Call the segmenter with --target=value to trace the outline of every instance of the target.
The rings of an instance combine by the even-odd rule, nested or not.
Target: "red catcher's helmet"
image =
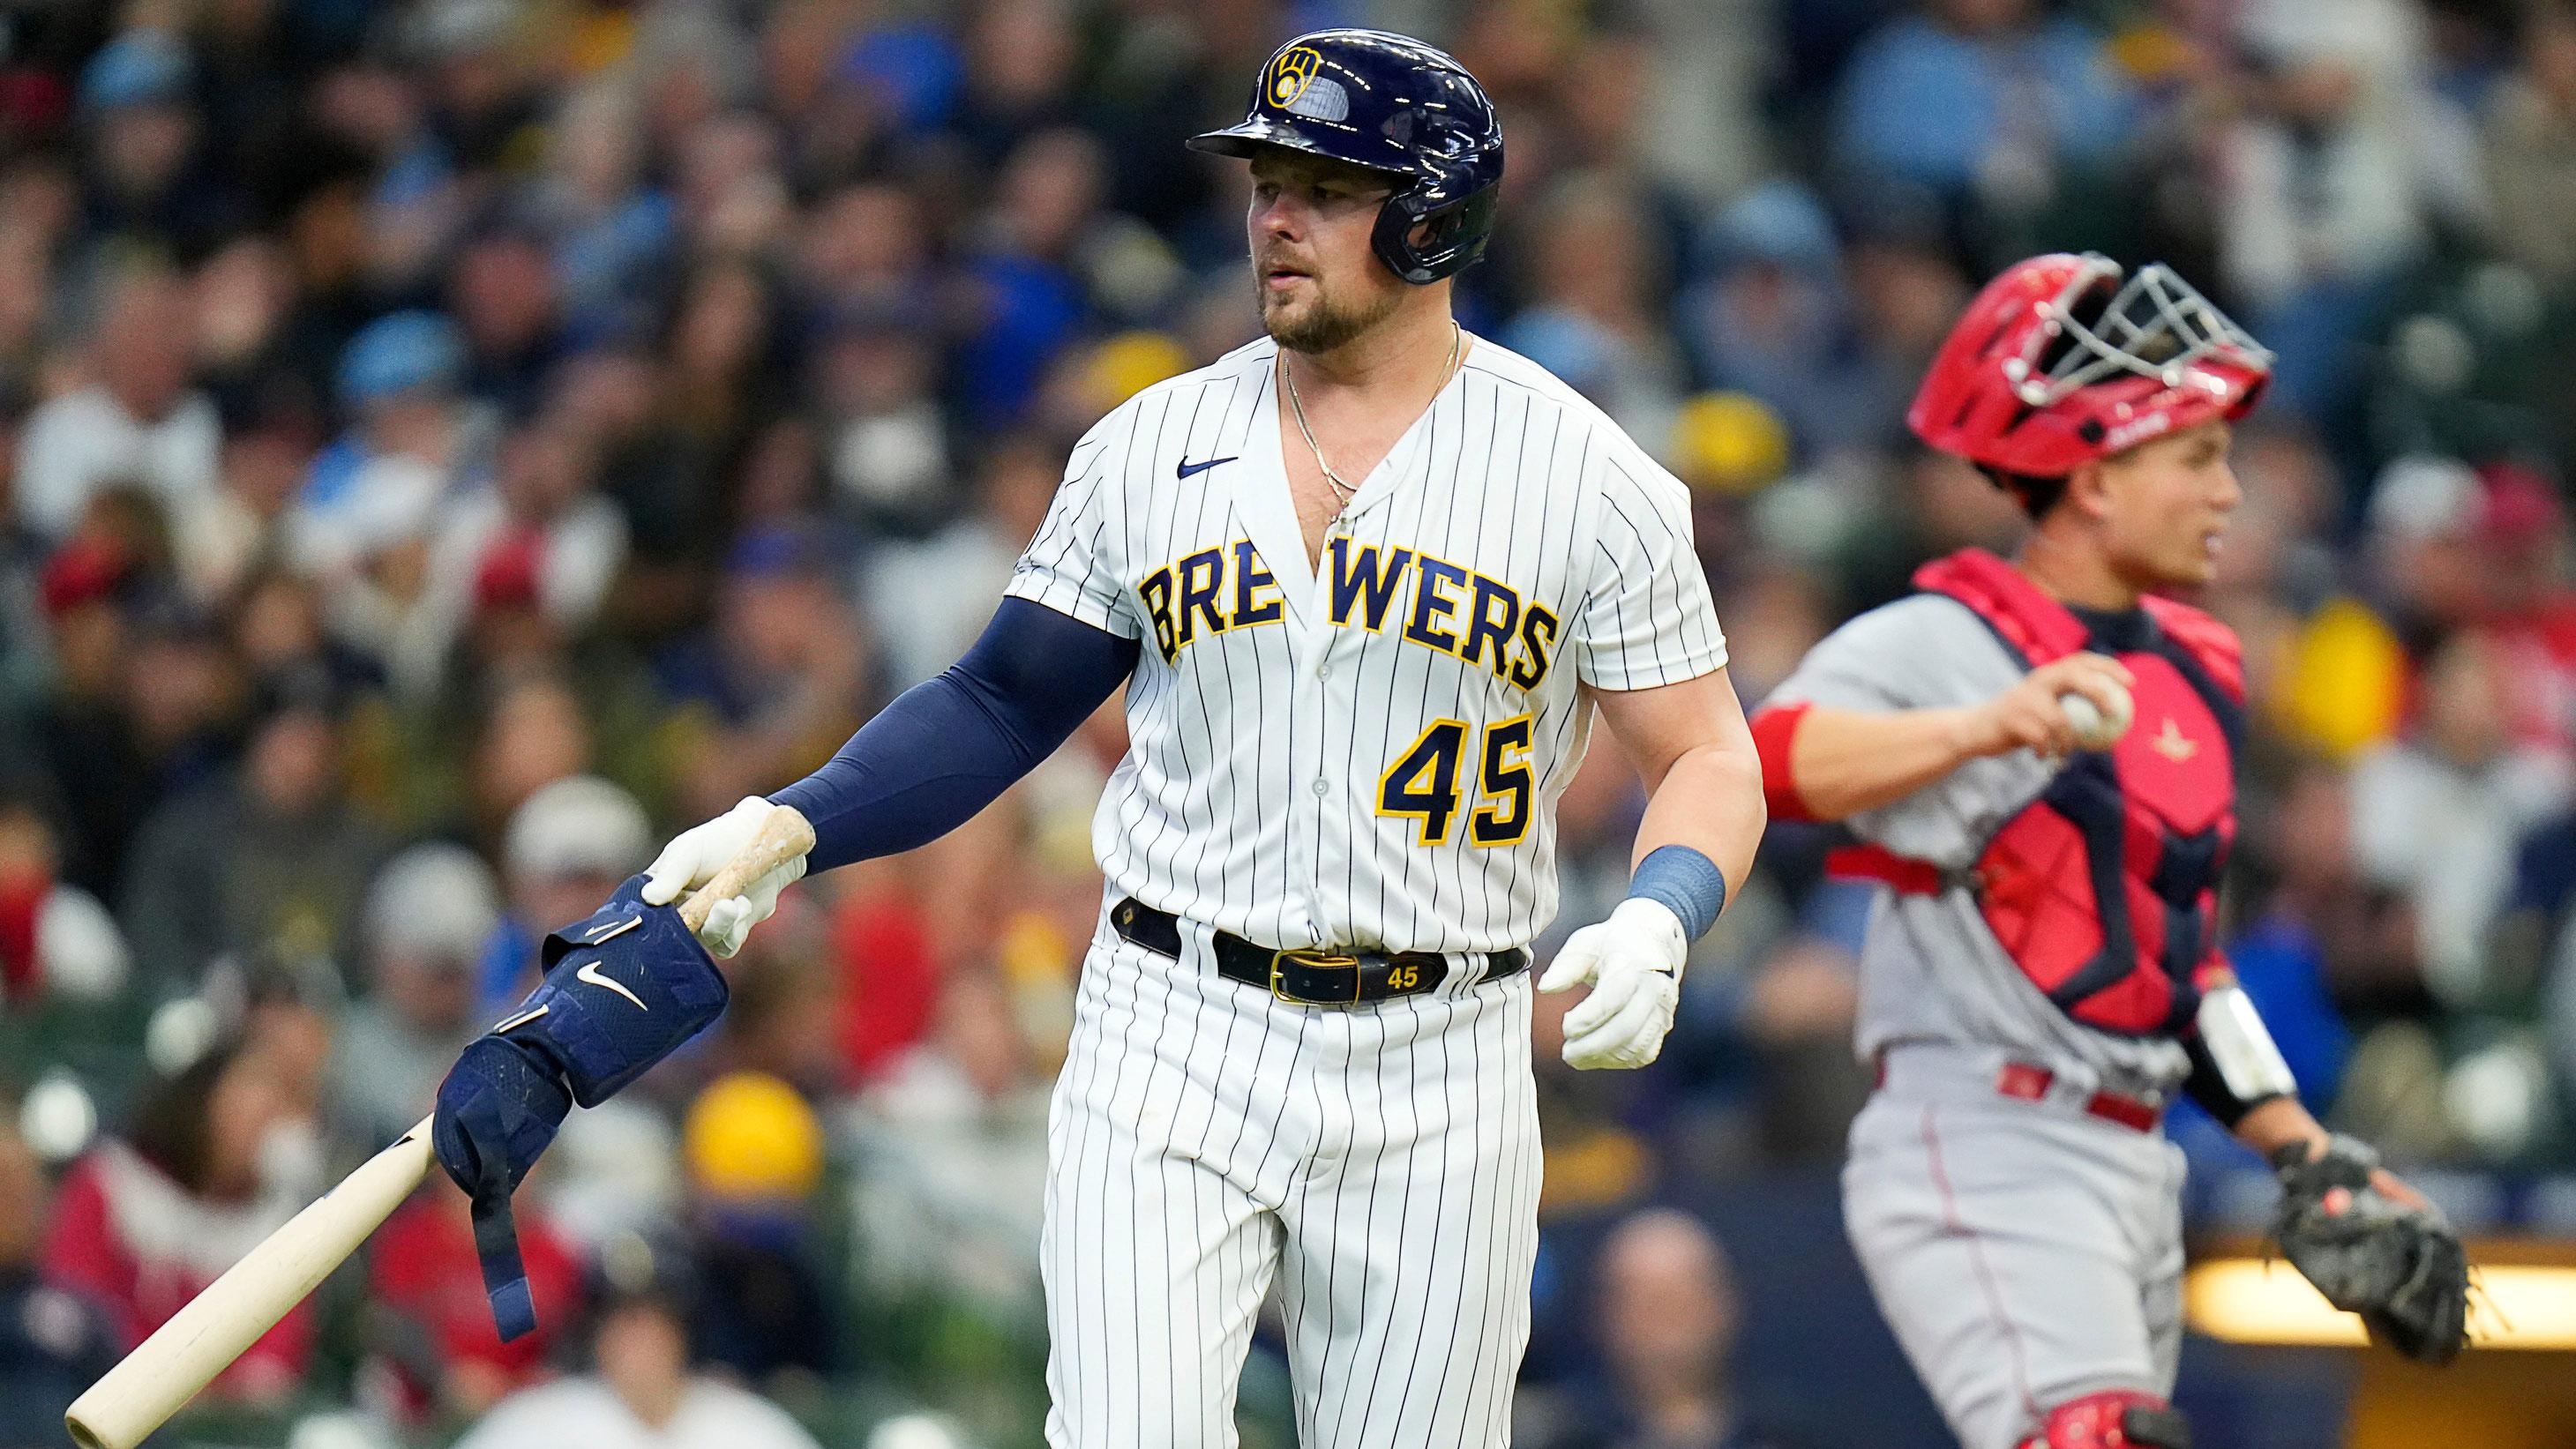
[[[2274,356],[2164,265],[2151,263],[2123,282],[2123,268],[2101,254],[2058,254],[2025,259],[1983,288],[1944,342],[1908,412],[1908,426],[1931,447],[1997,470],[2037,478],[2062,478],[2079,465],[2218,417],[2234,419],[2253,407],[2270,376]]]

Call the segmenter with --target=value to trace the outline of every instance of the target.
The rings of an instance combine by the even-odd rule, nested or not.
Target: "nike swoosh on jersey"
[[[1176,478],[1187,479],[1195,474],[1228,462],[1235,461],[1240,455],[1201,460],[1197,462],[1181,461],[1176,464]]]
[[[612,990],[624,996],[641,1010],[650,1010],[628,986],[600,973],[600,962],[594,959],[583,964],[576,972],[576,978],[583,982]]]

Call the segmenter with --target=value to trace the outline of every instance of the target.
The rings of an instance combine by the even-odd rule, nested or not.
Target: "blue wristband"
[[[1669,844],[1653,850],[1638,866],[1632,878],[1630,897],[1655,900],[1672,910],[1682,923],[1686,939],[1696,939],[1712,926],[1725,906],[1728,888],[1723,875],[1704,853],[1685,845]]]

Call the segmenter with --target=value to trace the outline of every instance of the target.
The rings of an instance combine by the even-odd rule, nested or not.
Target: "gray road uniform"
[[[1873,910],[1861,964],[1858,1049],[1880,1072],[1880,1087],[1853,1126],[1844,1185],[1847,1229],[1885,1315],[1966,1449],[2010,1449],[2036,1433],[2051,1408],[2094,1393],[2170,1393],[2180,1338],[2180,1152],[2157,1131],[2157,1115],[2192,1070],[2192,1057],[2169,1030],[2104,1031],[2077,1019],[2006,951],[1969,876],[2000,831],[2051,788],[2064,766],[2024,751],[1974,762],[1909,797],[1846,822],[1860,841],[1939,874],[1940,883],[1884,891]],[[2010,689],[2032,665],[1981,613],[1947,594],[1922,593],[1855,618],[1820,644],[1764,705],[1764,715],[1803,704],[1866,712],[1975,705]],[[2189,756],[2229,742],[2181,703],[2167,716],[2142,680],[2140,715],[2127,740],[2091,765],[2107,779],[2172,768],[2225,773],[2191,783],[2232,800],[2232,760]],[[2134,643],[2157,636],[2146,613],[2077,616],[2058,608],[2057,618]],[[2185,740],[2175,713],[2199,733]]]

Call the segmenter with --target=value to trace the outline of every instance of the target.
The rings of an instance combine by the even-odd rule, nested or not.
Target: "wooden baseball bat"
[[[289,1312],[356,1249],[415,1190],[431,1168],[430,1118],[424,1118],[392,1145],[375,1155],[259,1244],[182,1308],[77,1399],[66,1414],[67,1429],[79,1449],[134,1449]],[[680,906],[682,919],[694,932],[715,903],[741,891],[765,872],[811,849],[815,837],[801,813],[781,806],[770,815],[753,845]]]

